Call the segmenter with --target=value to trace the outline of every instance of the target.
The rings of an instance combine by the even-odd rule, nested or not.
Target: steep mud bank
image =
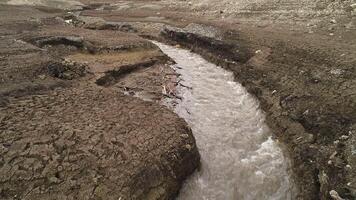
[[[211,61],[227,68],[235,73],[235,77],[253,94],[260,100],[262,109],[267,112],[267,122],[277,137],[286,144],[293,162],[293,169],[297,183],[301,192],[299,198],[304,199],[330,199],[330,191],[335,190],[344,198],[352,199],[354,195],[352,184],[349,166],[345,156],[346,139],[352,136],[354,130],[351,125],[355,122],[355,99],[353,94],[354,88],[351,84],[354,80],[355,73],[352,67],[346,65],[344,73],[337,75],[329,71],[336,65],[324,66],[325,68],[314,68],[313,72],[309,68],[319,63],[325,63],[320,56],[317,60],[305,50],[284,46],[283,48],[258,46],[259,50],[253,51],[256,47],[248,44],[230,40],[225,36],[230,45],[235,42],[235,46],[242,45],[246,46],[248,57],[243,57],[239,51],[233,57],[230,51],[223,53],[221,48],[213,48],[218,40],[219,44],[225,41],[194,34],[181,30],[166,28],[161,34],[170,42],[176,42],[191,49]],[[343,94],[351,94],[340,96],[330,84],[349,85],[343,89]],[[326,78],[317,74],[330,73]],[[239,37],[235,33],[234,38]],[[243,47],[240,51],[244,51]],[[304,59],[302,61],[296,59]]]

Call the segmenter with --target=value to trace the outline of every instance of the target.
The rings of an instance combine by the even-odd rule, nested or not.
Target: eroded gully
[[[187,121],[193,131],[201,157],[202,167],[185,182],[178,199],[183,200],[252,200],[259,199],[282,200],[293,199],[296,193],[289,172],[289,163],[278,143],[272,139],[270,130],[265,123],[265,119],[257,101],[238,83],[234,81],[233,74],[205,60],[200,56],[189,51],[155,42],[165,54],[175,60],[176,64],[172,66],[180,75],[182,87],[178,87],[179,95],[183,98],[174,108],[176,113]]]

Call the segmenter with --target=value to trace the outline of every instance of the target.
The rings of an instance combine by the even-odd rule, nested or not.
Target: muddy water
[[[289,162],[284,156],[277,142],[271,139],[271,134],[265,123],[263,114],[259,107],[258,102],[238,83],[234,82],[232,73],[206,61],[201,57],[188,51],[161,44],[156,43],[166,54],[175,60],[177,64],[172,66],[181,76],[183,86],[179,86],[179,92],[182,99],[175,108],[176,113],[185,119],[191,127],[201,155],[202,168],[188,179],[182,189],[178,200],[254,200],[259,199],[282,200],[293,199],[295,192],[288,170]]]

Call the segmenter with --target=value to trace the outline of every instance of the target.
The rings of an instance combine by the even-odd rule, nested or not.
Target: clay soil
[[[175,73],[168,65],[173,62],[147,39],[153,39],[191,49],[211,61],[234,72],[237,81],[241,82],[260,101],[261,107],[266,113],[267,121],[276,139],[282,141],[291,160],[294,180],[298,188],[298,199],[356,199],[356,158],[355,154],[356,114],[356,31],[337,24],[324,17],[315,25],[310,25],[308,20],[297,18],[266,23],[249,16],[226,18],[218,14],[210,15],[201,10],[194,12],[183,2],[174,5],[164,1],[146,1],[118,2],[111,0],[99,3],[89,0],[83,0],[85,7],[78,13],[64,11],[58,8],[0,5],[0,65],[1,69],[0,76],[0,140],[1,144],[0,171],[0,197],[4,199],[174,199],[182,183],[199,165],[199,156],[191,131],[185,122],[159,103],[165,98],[174,98]],[[345,15],[340,21],[354,18]]]

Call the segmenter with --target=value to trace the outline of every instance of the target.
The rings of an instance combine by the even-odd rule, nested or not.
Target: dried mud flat
[[[1,106],[0,111],[1,142],[0,199],[172,199],[177,194],[182,182],[199,164],[199,155],[190,129],[184,121],[171,111],[157,103],[163,98],[162,85],[170,86],[172,78],[165,74],[175,74],[168,65],[171,61],[157,47],[146,40],[129,33],[114,31],[96,31],[66,25],[63,20],[56,19],[34,8],[9,6],[2,11],[11,19],[11,13],[26,10],[22,19],[11,20],[2,18],[1,61]],[[136,92],[145,93],[151,102],[132,97]],[[28,10],[42,16],[32,23],[26,20],[33,15]]]
[[[54,5],[37,1],[33,4],[22,5],[21,1],[12,1],[12,5],[0,4],[0,84],[0,150],[0,199],[173,199],[177,194],[182,183],[199,165],[199,154],[195,145],[195,141],[187,124],[171,111],[158,103],[165,97],[174,98],[175,72],[168,66],[172,61],[145,37],[192,49],[207,59],[234,72],[237,80],[258,98],[267,116],[267,122],[277,138],[284,143],[293,164],[294,178],[299,189],[298,199],[354,199],[356,195],[356,176],[355,131],[356,111],[355,30],[321,19],[319,24],[310,26],[307,20],[291,25],[292,20],[268,24],[207,15],[203,9],[193,13],[190,9],[164,1],[152,2],[118,2],[110,0],[99,3],[88,0],[79,3],[72,1]],[[340,15],[340,21],[355,20],[352,15]],[[74,9],[79,11],[66,11],[62,9]]]

